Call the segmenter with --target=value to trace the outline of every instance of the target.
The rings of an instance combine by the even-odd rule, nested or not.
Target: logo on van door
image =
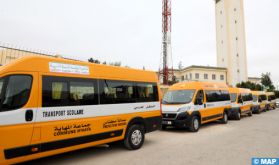
[[[124,119],[118,118],[120,119],[110,120],[106,121],[103,125],[103,128],[109,128],[121,126],[126,125],[126,119]]]
[[[55,126],[54,129],[54,136],[58,136],[65,135],[74,134],[78,133],[91,131],[91,124],[89,123],[85,124],[76,124],[61,126]]]

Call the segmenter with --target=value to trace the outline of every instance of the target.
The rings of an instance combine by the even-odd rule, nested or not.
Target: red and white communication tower
[[[172,61],[171,41],[171,0],[162,0],[162,34],[163,32],[162,41],[162,49],[160,61],[159,75],[159,79],[164,85],[168,85],[168,81],[174,79]]]

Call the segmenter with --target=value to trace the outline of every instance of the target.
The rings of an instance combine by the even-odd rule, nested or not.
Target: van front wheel
[[[190,124],[189,129],[191,132],[198,132],[200,126],[200,122],[198,116],[193,116]]]
[[[241,119],[241,115],[240,111],[238,111],[235,116],[236,121],[237,120],[240,120]]]
[[[129,127],[126,133],[126,135],[124,141],[124,145],[127,149],[131,150],[135,150],[141,148],[142,144],[143,145],[145,137],[144,130],[143,126],[139,125],[133,125]]]

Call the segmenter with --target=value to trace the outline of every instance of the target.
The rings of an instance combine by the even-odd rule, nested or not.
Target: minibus
[[[145,133],[151,132],[161,128],[160,93],[156,73],[147,71],[117,67],[52,57],[38,56],[27,56],[14,61],[0,68],[0,87],[1,91],[0,114],[0,164],[11,164],[61,153],[112,142],[121,141],[124,143],[125,147],[131,150],[139,149],[143,144],[145,137]]]
[[[250,89],[240,88],[236,88],[230,87],[229,90],[231,98],[232,105],[232,109],[230,115],[229,113],[229,118],[237,120],[239,120],[241,119],[241,115],[248,114],[248,116],[252,116],[253,99],[252,94]]]
[[[267,92],[267,95],[269,103],[269,109],[276,109],[276,98],[274,92]]]
[[[197,132],[202,124],[218,120],[221,120],[221,122],[226,124],[228,120],[228,115],[231,109],[231,105],[229,92],[226,84],[219,83],[201,82],[181,82],[183,83],[178,83],[171,86],[164,96],[162,102],[162,112],[163,114],[162,129],[165,129],[169,126],[181,128],[188,128],[192,132]]]
[[[266,111],[266,106],[267,102],[266,102],[267,100],[265,92],[261,91],[252,91],[253,103],[253,110],[252,108],[253,113],[254,113],[258,114],[264,111]]]

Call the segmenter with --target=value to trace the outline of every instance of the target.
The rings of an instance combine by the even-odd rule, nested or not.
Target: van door
[[[205,101],[205,96],[203,90],[199,90],[196,95],[195,102],[194,101],[195,107],[194,111],[195,109],[195,111],[199,111],[200,114],[202,119],[207,116],[208,116],[208,111],[206,110]]]
[[[39,152],[46,152],[73,146],[96,141],[103,136],[96,135],[100,129],[93,130],[93,125],[97,128],[101,127],[101,122],[89,116],[93,116],[95,108],[94,105],[97,105],[99,100],[98,95],[97,80],[86,79],[82,78],[67,77],[53,76],[44,74],[46,75],[40,75],[39,94],[40,102],[38,103],[41,108],[38,111],[36,119],[36,123],[34,126],[34,134],[36,138],[34,144],[41,144],[40,147]]]
[[[20,73],[6,74],[0,78],[0,142],[0,164],[12,159],[27,155],[32,154],[32,146],[30,146],[30,142],[32,137],[33,129],[33,123],[35,115],[37,104],[37,93],[38,88],[37,73],[26,73]]]

